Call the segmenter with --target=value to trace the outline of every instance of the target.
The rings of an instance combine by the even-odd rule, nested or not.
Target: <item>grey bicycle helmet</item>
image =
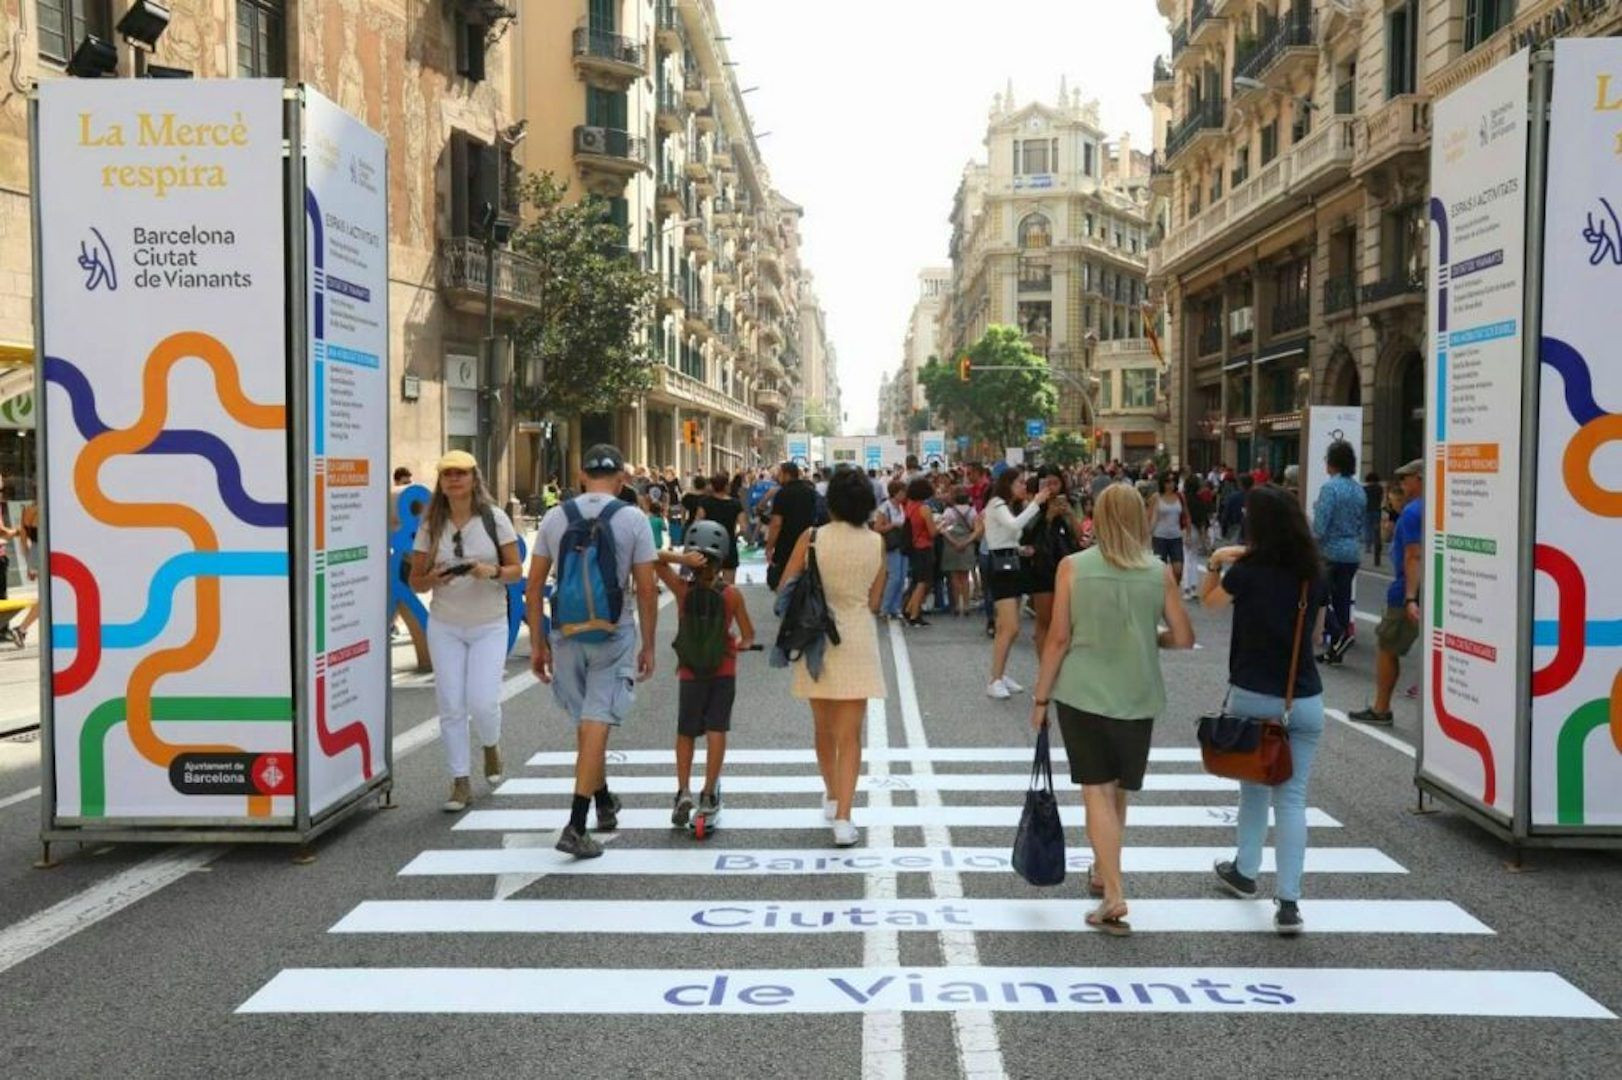
[[[721,561],[725,559],[729,547],[728,534],[723,526],[713,521],[701,520],[688,527],[684,539],[685,550],[699,552],[711,558]]]

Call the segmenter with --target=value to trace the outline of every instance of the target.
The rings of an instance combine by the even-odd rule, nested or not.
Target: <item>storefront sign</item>
[[[313,571],[308,584],[311,615],[306,706],[301,715],[308,732],[310,813],[316,817],[384,771],[390,671],[388,661],[388,387],[387,165],[384,140],[317,92],[306,90],[304,121],[306,172],[310,459],[308,541]]]
[[[177,824],[205,818],[217,825],[284,823],[293,815],[292,639],[289,564],[287,345],[282,80],[51,80],[39,87],[36,206],[49,464],[48,486],[42,494],[50,546],[54,696],[48,721],[56,822]]]
[[[1561,39],[1556,43],[1546,207],[1537,515],[1536,584],[1531,752],[1532,827],[1574,829],[1622,825],[1622,571],[1617,551],[1622,529],[1622,412],[1622,369],[1616,362],[1617,339],[1622,338],[1622,199],[1617,151],[1622,144],[1622,39]]]
[[[1516,589],[1519,577],[1520,469],[1528,97],[1529,57],[1523,50],[1435,104],[1431,165],[1432,266],[1429,289],[1430,362],[1427,366],[1426,554],[1422,587],[1424,666],[1421,774],[1506,821],[1515,807],[1516,670],[1523,637]]]

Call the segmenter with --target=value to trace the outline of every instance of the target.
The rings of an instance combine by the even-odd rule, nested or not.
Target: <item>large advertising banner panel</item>
[[[885,466],[885,454],[887,445],[890,439],[877,437],[864,437],[862,441],[863,451],[863,468],[870,470],[882,470]]]
[[[319,93],[306,88],[304,111],[309,458],[307,539],[310,555],[307,705],[301,718],[307,729],[309,806],[313,818],[384,773],[389,690],[388,607],[388,372],[386,152],[383,139]]]
[[[829,464],[836,467],[842,465],[863,468],[867,468],[863,461],[864,439],[858,435],[847,437],[829,437],[826,442],[828,458],[826,459]]]
[[[787,458],[800,466],[802,470],[809,469],[812,463],[811,448],[811,436],[807,431],[798,433],[789,433],[786,438]]]
[[[1305,507],[1310,520],[1320,491],[1330,477],[1326,463],[1328,448],[1337,441],[1348,441],[1360,454],[1363,426],[1363,406],[1331,405],[1309,406],[1307,459],[1303,462],[1305,489]]]
[[[1423,699],[1421,774],[1507,821],[1514,810],[1517,712],[1516,671],[1523,637],[1517,592],[1520,551],[1520,468],[1529,52],[1521,51],[1435,104],[1431,164],[1431,267],[1428,313],[1430,334],[1426,413],[1425,555],[1422,587],[1408,586],[1422,597]]]
[[[946,448],[945,431],[924,431],[919,434],[919,460],[924,468],[938,467],[944,469],[950,464]]]
[[[1546,202],[1540,386],[1531,742],[1532,823],[1534,828],[1622,827],[1622,561],[1622,365],[1617,364],[1617,344],[1622,332],[1622,162],[1616,154],[1622,135],[1622,39],[1561,39],[1556,42]]]
[[[48,716],[55,818],[60,824],[153,824],[284,825],[292,819],[295,789],[288,475],[283,100],[281,80],[117,81],[63,79],[44,82],[39,91],[36,152],[42,374],[48,469],[43,501],[50,562],[52,705]]]

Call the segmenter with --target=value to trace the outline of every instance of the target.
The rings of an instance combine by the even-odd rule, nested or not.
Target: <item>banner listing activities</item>
[[[55,674],[47,728],[54,767],[53,820],[60,824],[282,824],[292,820],[294,787],[289,555],[285,237],[283,185],[283,83],[279,80],[52,80],[39,87],[36,214],[41,260],[36,270],[43,311],[40,335],[49,474],[42,496],[51,560],[50,662]]]
[[[1622,335],[1622,196],[1617,149],[1622,137],[1622,38],[1562,39],[1555,46],[1549,160],[1545,221],[1543,313],[1540,378],[1536,601],[1533,628],[1534,666],[1531,737],[1532,827],[1572,829],[1622,825],[1622,575],[1617,554],[1622,506],[1622,414],[1622,382],[1616,343]]]
[[[1422,597],[1424,681],[1421,773],[1508,820],[1515,803],[1517,664],[1523,636],[1517,594],[1520,552],[1520,469],[1529,53],[1523,50],[1435,104],[1431,160],[1432,264],[1428,310],[1430,337],[1426,411],[1425,559],[1422,585],[1409,587]]]
[[[387,697],[390,687],[388,645],[388,373],[386,153],[384,140],[325,97],[306,88],[304,118],[306,173],[310,459],[308,540],[311,554],[308,706],[302,719],[308,728],[310,811],[313,817],[364,787],[385,769]]]

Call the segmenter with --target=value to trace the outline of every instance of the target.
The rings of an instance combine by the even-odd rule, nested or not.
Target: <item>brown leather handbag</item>
[[[1294,774],[1287,724],[1292,709],[1310,583],[1304,581],[1301,588],[1283,713],[1280,717],[1257,718],[1235,716],[1227,711],[1225,700],[1222,712],[1201,716],[1196,725],[1205,772],[1231,779],[1273,786],[1286,782]]]

